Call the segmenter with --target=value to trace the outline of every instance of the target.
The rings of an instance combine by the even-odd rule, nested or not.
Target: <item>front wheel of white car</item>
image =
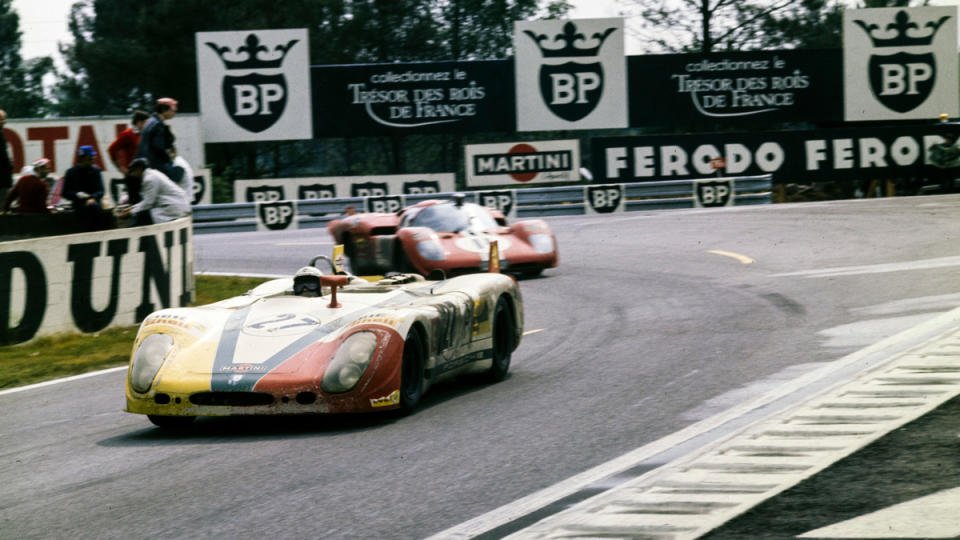
[[[506,378],[510,365],[512,353],[515,347],[516,327],[511,309],[505,296],[501,296],[498,300],[493,315],[492,342],[492,365],[485,375],[487,380],[491,382],[499,382]]]

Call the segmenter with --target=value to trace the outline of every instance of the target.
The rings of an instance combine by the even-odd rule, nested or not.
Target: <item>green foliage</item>
[[[12,10],[12,0],[0,0],[0,96],[2,100],[0,107],[6,111],[9,116],[21,118],[42,116],[48,111],[43,89],[43,77],[54,70],[52,57],[42,57],[24,61],[20,55],[21,37],[19,26],[19,15]]]
[[[660,0],[620,0],[628,12],[640,16],[644,23],[637,32],[646,42],[648,52],[703,52],[795,48],[834,48],[842,46],[841,28],[843,10],[851,6],[840,0],[681,0],[677,2],[664,2]],[[927,5],[928,0],[863,0],[855,7],[901,7]]]

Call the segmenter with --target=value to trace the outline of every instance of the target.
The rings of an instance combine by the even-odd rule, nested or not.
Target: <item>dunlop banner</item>
[[[842,121],[843,79],[842,51],[838,49],[823,50],[792,50],[631,56],[627,58],[630,108],[630,126],[637,127],[656,125],[702,125],[708,122],[748,124],[800,121],[807,122]]]
[[[775,183],[787,182],[887,178],[925,175],[928,147],[941,141],[940,134],[947,129],[958,130],[958,124],[932,124],[924,125],[797,131],[791,131],[596,138],[592,140],[592,161],[597,182],[628,182],[691,179],[717,175],[734,176],[772,174]],[[724,168],[718,172],[710,161],[724,158]]]
[[[364,135],[386,135],[420,133],[515,131],[513,62],[506,60],[468,61],[313,66],[314,138]]]

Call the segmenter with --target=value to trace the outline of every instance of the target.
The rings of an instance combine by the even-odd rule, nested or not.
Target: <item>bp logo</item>
[[[222,82],[221,89],[223,102],[232,120],[242,128],[255,133],[259,133],[273,126],[282,116],[286,106],[288,92],[286,80],[282,72],[274,73],[280,69],[287,53],[300,41],[294,38],[285,44],[277,44],[271,53],[270,49],[260,43],[260,38],[252,32],[247,37],[244,44],[237,49],[236,56],[245,55],[245,60],[228,60],[225,54],[233,52],[229,47],[210,42],[205,43],[219,56],[228,72],[244,73],[240,75],[226,75]],[[268,53],[270,58],[261,58],[261,53]]]
[[[418,181],[409,181],[403,183],[403,193],[408,195],[431,194],[440,192],[440,186],[438,181],[424,180]]]
[[[734,202],[734,185],[732,180],[711,180],[707,181],[695,181],[694,192],[695,197],[694,206],[698,208],[707,207],[713,207],[732,206]]]
[[[911,111],[925,102],[930,95],[936,81],[937,69],[934,52],[921,51],[906,52],[902,51],[891,54],[874,54],[870,56],[867,67],[871,90],[878,101],[891,110],[901,113]],[[943,16],[936,21],[930,21],[925,24],[921,35],[916,35],[921,27],[916,23],[911,21],[907,11],[902,10],[897,12],[892,23],[883,28],[881,34],[894,32],[893,37],[879,37],[876,30],[882,30],[878,24],[868,24],[861,20],[852,21],[865,31],[878,53],[884,49],[909,47],[913,49],[930,45],[937,31],[951,16]]]
[[[296,211],[296,207],[293,201],[280,201],[276,202],[257,203],[257,211],[261,229],[272,230],[283,230],[289,228],[294,222]]]
[[[386,196],[389,192],[389,188],[386,182],[363,182],[351,184],[351,197],[379,197]]]
[[[573,122],[585,118],[596,108],[603,94],[604,82],[604,70],[601,62],[584,63],[571,60],[562,64],[542,64],[539,73],[539,89],[544,102],[551,111],[562,119]],[[544,47],[544,41],[551,41],[547,35],[524,29],[524,33],[536,43],[544,58],[574,58],[579,59],[596,57],[605,40],[617,28],[609,28],[604,31],[592,34],[590,39],[597,44],[592,47],[579,47],[576,42],[587,42],[587,38],[577,31],[576,23],[568,22],[564,25],[562,34],[557,34],[552,41],[556,43],[565,42],[563,47]]]
[[[298,186],[298,200],[335,198],[336,194],[336,188],[334,184],[306,184]]]
[[[247,187],[245,196],[246,202],[267,202],[278,201],[284,199],[284,192],[282,186],[271,186],[267,186]]]
[[[489,191],[477,192],[477,203],[485,207],[501,211],[504,215],[509,217],[514,215],[515,199],[515,190],[500,190],[498,191]]]
[[[587,214],[595,213],[600,214],[605,214],[623,211],[625,207],[625,190],[623,184],[613,184],[611,185],[605,185],[585,186],[585,191],[584,195],[588,206],[585,209]]]

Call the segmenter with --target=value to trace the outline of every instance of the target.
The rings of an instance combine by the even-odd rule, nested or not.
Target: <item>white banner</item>
[[[194,299],[192,228],[190,218],[184,218],[164,224],[5,242],[0,243],[0,345],[24,342],[39,336],[63,332],[95,332],[111,326],[136,324],[150,313],[163,308],[185,306]]]
[[[958,87],[957,40],[957,11],[955,7],[883,8],[848,10],[843,11],[845,121],[902,120],[918,119],[934,121],[942,112],[952,117],[960,116],[960,93]]]
[[[254,30],[219,32],[200,32],[195,35],[200,106],[203,116],[204,135],[207,142],[224,142],[308,139],[313,138],[308,32],[305,28],[279,30]]]
[[[500,186],[524,184],[537,184],[579,181],[580,156],[579,141],[573,140],[534,141],[470,145],[465,146],[465,161],[466,185],[470,187],[481,186]]]
[[[517,127],[519,131],[624,128],[628,125],[626,62],[624,54],[624,23],[622,18],[598,19],[521,21],[514,22],[514,47],[515,51]]]
[[[411,195],[450,192],[455,190],[455,173],[415,174],[366,176],[311,177],[246,180],[235,180],[234,185],[234,202],[264,202],[286,200],[297,200],[395,195]]]

